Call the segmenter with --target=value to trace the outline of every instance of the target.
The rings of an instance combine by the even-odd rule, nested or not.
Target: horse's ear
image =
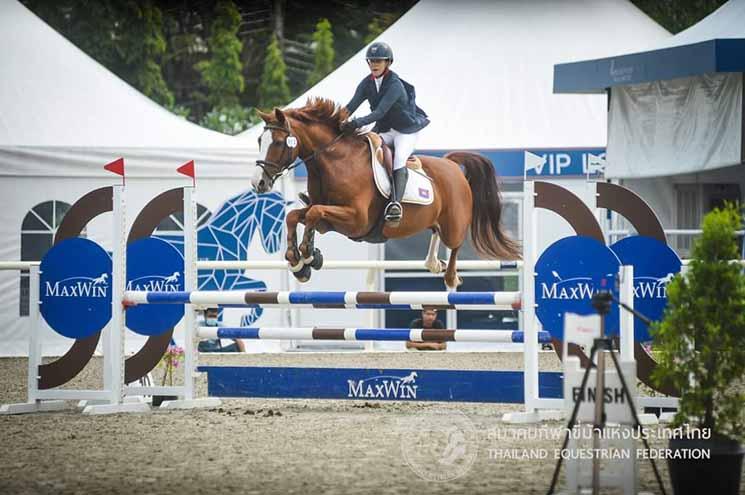
[[[278,123],[281,125],[285,123],[286,117],[285,119],[285,115],[283,112],[280,108],[275,108],[274,110],[274,114],[276,118]]]
[[[257,113],[260,118],[266,123],[268,123],[272,120],[273,116],[271,113],[265,113],[257,109]]]

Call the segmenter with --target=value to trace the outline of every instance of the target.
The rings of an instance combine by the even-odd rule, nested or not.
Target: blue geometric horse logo
[[[197,232],[197,258],[202,259],[228,261],[248,259],[248,251],[256,230],[260,233],[263,250],[270,254],[279,251],[284,230],[285,210],[286,203],[280,193],[274,192],[258,195],[251,191],[247,191],[224,202],[210,218],[207,224],[200,227]],[[240,269],[228,270],[199,270],[198,275],[198,290],[266,290],[266,284],[262,281],[246,277]],[[248,326],[258,319],[262,313],[262,308],[251,308],[242,316],[241,325]],[[183,238],[175,236],[158,236],[171,243],[183,253]]]

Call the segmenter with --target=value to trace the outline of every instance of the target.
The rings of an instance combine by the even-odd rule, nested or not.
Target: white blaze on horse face
[[[264,170],[257,166],[251,179],[251,183],[256,190],[260,192],[267,192],[266,184],[268,184],[270,179],[265,175]],[[266,160],[269,148],[273,141],[272,132],[268,129],[264,131],[259,140],[259,160]]]
[[[251,183],[254,189],[255,190],[259,191],[260,187],[259,186],[264,176],[263,170],[260,167],[256,166],[251,178]]]
[[[259,140],[259,155],[261,160],[266,160],[269,148],[273,141],[272,133],[270,129],[266,129],[262,134]]]

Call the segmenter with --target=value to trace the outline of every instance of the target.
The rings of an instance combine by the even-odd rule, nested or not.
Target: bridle
[[[299,141],[292,131],[289,120],[287,122],[288,128],[273,124],[265,124],[262,134],[268,130],[276,130],[285,133],[287,136],[284,141],[284,147],[279,162],[285,161],[285,155],[289,153],[289,160],[284,164],[279,163],[266,160],[257,160],[256,164],[270,180],[272,185],[278,179],[299,166],[303,163],[308,163],[316,158],[343,137],[343,134],[339,134],[330,142],[304,158],[297,159],[298,157],[293,158],[293,154],[292,149],[299,145]],[[273,174],[268,174],[266,167],[269,166],[279,171]]]

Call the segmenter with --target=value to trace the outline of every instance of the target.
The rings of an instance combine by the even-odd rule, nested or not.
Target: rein
[[[345,135],[340,133],[331,141],[304,158],[299,157],[301,161],[296,160],[283,166],[278,163],[265,160],[257,160],[256,163],[270,179],[272,184],[279,178],[283,176],[290,171],[298,167],[302,163],[308,163],[316,159],[321,154],[341,139]],[[287,134],[284,144],[284,148],[279,161],[283,161],[285,154],[297,145],[288,145],[288,141],[291,137],[296,143],[300,140],[292,133],[288,120],[288,128],[272,124],[266,124],[263,130],[276,130]],[[269,174],[266,169],[266,165],[280,170],[274,174]]]

